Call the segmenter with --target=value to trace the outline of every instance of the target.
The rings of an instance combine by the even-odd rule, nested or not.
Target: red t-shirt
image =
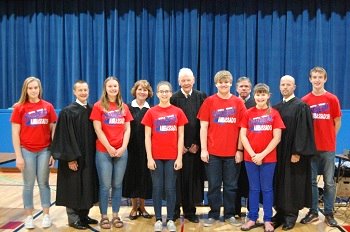
[[[201,121],[205,121],[209,122],[208,128],[207,141],[207,147],[209,154],[222,157],[226,157],[235,156],[239,136],[240,126],[240,122],[246,109],[244,104],[242,100],[237,97],[233,95],[228,99],[223,99],[215,94],[205,99],[198,113],[197,118]]]
[[[171,105],[168,107],[164,108],[157,105],[148,110],[140,123],[151,128],[151,143],[152,155],[153,159],[164,160],[176,160],[178,153],[178,132],[177,128],[180,126],[184,126],[188,122],[187,118],[184,113],[181,109],[175,106]]]
[[[241,127],[247,129],[247,137],[250,144],[255,153],[261,153],[266,148],[273,138],[273,130],[277,128],[285,129],[285,126],[281,117],[278,111],[269,107],[270,113],[267,113],[268,109],[257,109],[256,107],[252,107],[246,111],[243,118],[241,123]],[[268,155],[267,154],[261,162],[265,163],[277,162],[277,153],[275,148]],[[244,152],[244,160],[247,161],[252,162],[251,156],[249,154],[245,149]]]
[[[109,104],[109,111],[106,111],[102,108],[100,100],[94,104],[90,117],[90,121],[91,120],[101,121],[102,130],[111,146],[117,149],[121,147],[123,142],[124,133],[125,127],[125,123],[133,120],[132,116],[127,105],[123,103],[123,111],[121,112],[117,107],[115,102]],[[96,149],[101,152],[107,152],[107,150],[98,138],[96,141]]]
[[[336,150],[336,137],[334,119],[341,116],[341,111],[340,104],[338,98],[334,95],[328,92],[320,96],[317,96],[312,93],[310,93],[303,97],[302,100],[309,105],[312,113],[313,120],[315,141],[317,150],[320,151],[330,151],[332,152]]]
[[[51,142],[51,136],[50,123],[56,122],[57,118],[56,113],[52,104],[48,102],[41,99],[39,102],[35,103],[26,102],[23,104],[17,104],[14,108],[10,121],[13,123],[19,124],[21,125],[20,134],[20,142],[21,146],[28,150],[32,152],[37,152],[49,146]]]

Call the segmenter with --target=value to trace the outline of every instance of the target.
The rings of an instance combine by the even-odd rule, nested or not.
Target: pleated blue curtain
[[[250,77],[254,83],[263,82],[270,85],[273,93],[272,102],[280,101],[279,78],[288,73],[296,78],[297,86],[296,94],[301,97],[312,89],[308,79],[309,70],[316,65],[325,67],[329,77],[325,88],[339,96],[343,109],[350,108],[350,96],[348,92],[350,85],[350,60],[350,2],[346,0],[331,1],[317,0],[280,0],[268,1],[248,0],[244,1],[234,0],[174,0],[168,1],[154,0],[104,1],[82,0],[71,1],[43,0],[0,0],[0,81],[2,89],[0,97],[0,108],[9,108],[19,97],[23,80],[30,75],[37,76],[42,80],[45,99],[53,103],[56,108],[61,108],[73,101],[72,86],[76,79],[85,79],[90,84],[91,102],[97,101],[102,91],[103,80],[110,75],[116,75],[120,80],[124,101],[131,101],[130,89],[136,80],[147,79],[155,87],[160,80],[169,80],[177,90],[177,73],[180,68],[187,67],[192,69],[196,77],[196,87],[210,95],[217,91],[213,83],[213,77],[218,70],[225,69],[231,71],[235,78],[246,76]],[[157,101],[154,97],[151,101],[153,105]]]

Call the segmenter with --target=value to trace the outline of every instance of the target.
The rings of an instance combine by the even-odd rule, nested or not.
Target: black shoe
[[[81,220],[82,223],[85,224],[98,224],[98,221],[89,217],[90,216],[87,216],[82,219]]]
[[[277,221],[277,220],[271,223],[273,224],[273,225],[275,229],[276,229],[282,225],[283,223],[281,221]]]
[[[294,229],[295,224],[296,223],[285,223],[284,225],[283,223],[282,230],[286,231],[289,230],[291,230],[293,227]]]
[[[185,220],[186,219],[193,223],[199,223],[199,217],[196,215],[188,215],[190,216],[185,216]]]
[[[325,221],[327,225],[331,227],[335,227],[339,225],[338,224],[336,220],[335,220],[333,215],[326,215],[325,217]]]
[[[83,223],[79,220],[73,223],[70,223],[69,226],[79,230],[84,230],[88,228],[87,226],[88,225]]]
[[[308,224],[315,221],[319,220],[318,215],[318,214],[310,212],[299,222],[303,224]]]

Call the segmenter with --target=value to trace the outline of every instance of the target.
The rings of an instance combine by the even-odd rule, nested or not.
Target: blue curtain
[[[72,86],[75,80],[82,79],[89,81],[91,93],[90,102],[96,101],[101,93],[103,81],[108,75],[116,75],[120,80],[124,101],[129,102],[132,98],[129,91],[136,80],[147,79],[154,86],[161,80],[169,80],[177,90],[177,72],[182,67],[190,67],[196,75],[196,87],[209,94],[216,92],[213,82],[213,77],[218,70],[225,69],[231,71],[235,79],[243,75],[251,78],[254,83],[263,82],[269,84],[273,92],[272,103],[279,101],[279,78],[288,73],[296,78],[297,86],[296,94],[301,97],[312,89],[307,76],[313,66],[324,66],[328,72],[328,78],[326,89],[336,94],[341,101],[342,108],[350,108],[350,97],[348,93],[350,86],[350,12],[350,1],[344,0],[331,1],[323,0],[272,0],[268,1],[250,0],[171,0],[167,1],[155,0],[102,1],[86,0],[67,1],[51,0],[0,0],[0,81],[2,88],[0,100],[0,108],[9,108],[19,97],[23,80],[30,75],[39,77],[42,81],[45,99],[53,103],[56,108],[61,108],[73,101]],[[150,103],[156,104],[157,100],[153,98]]]

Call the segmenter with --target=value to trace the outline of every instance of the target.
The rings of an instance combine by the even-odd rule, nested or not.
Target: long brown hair
[[[42,99],[42,87],[40,79],[39,79],[35,77],[32,76],[28,77],[24,80],[21,92],[21,94],[19,99],[14,105],[26,103],[24,102],[28,101],[28,94],[27,92],[28,86],[31,82],[36,81],[38,83],[39,89],[39,94],[38,98],[41,99]]]
[[[117,109],[123,111],[123,102],[121,94],[120,84],[118,78],[114,76],[109,76],[109,77],[105,79],[103,86],[103,90],[100,98],[101,104],[101,105],[103,108],[103,109],[108,111],[109,109],[109,103],[110,103],[106,89],[106,85],[108,81],[113,80],[117,81],[119,90],[117,95],[116,100]]]

